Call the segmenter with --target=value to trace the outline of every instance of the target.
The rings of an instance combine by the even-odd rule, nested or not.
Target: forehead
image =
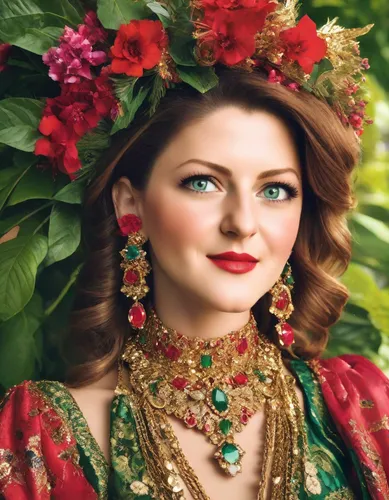
[[[299,172],[299,160],[293,138],[287,126],[277,117],[265,111],[247,111],[234,106],[219,109],[198,121],[182,129],[169,144],[160,157],[155,166],[164,168],[173,167],[191,158],[198,158],[223,165],[233,170],[237,169],[242,172],[243,165],[254,168],[256,173],[271,168],[294,167]]]

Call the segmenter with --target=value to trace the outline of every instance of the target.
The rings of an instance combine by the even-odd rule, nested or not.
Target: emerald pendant
[[[220,389],[216,388],[212,390],[212,402],[214,406],[218,412],[223,412],[227,410],[228,406],[228,398],[226,393]]]
[[[240,458],[240,454],[238,449],[236,445],[231,443],[226,443],[222,446],[221,451],[222,455],[225,461],[226,461],[231,464],[235,464],[239,459]]]

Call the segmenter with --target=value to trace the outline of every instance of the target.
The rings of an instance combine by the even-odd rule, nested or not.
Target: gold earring
[[[146,321],[146,312],[143,306],[139,301],[146,295],[149,290],[145,278],[151,270],[151,267],[146,259],[146,252],[142,249],[142,245],[148,240],[139,232],[142,226],[142,222],[140,218],[133,214],[128,214],[118,219],[121,235],[128,235],[127,243],[124,249],[120,253],[123,259],[120,266],[124,271],[123,278],[123,284],[121,291],[128,297],[133,299],[134,303],[129,310],[128,317],[129,322],[134,328],[141,329]]]
[[[278,339],[281,346],[287,348],[288,348],[295,343],[293,328],[286,321],[290,316],[294,309],[292,301],[291,291],[293,290],[294,282],[291,270],[291,265],[287,262],[281,275],[275,284],[269,292],[272,296],[272,302],[269,311],[276,316],[279,321],[275,328],[278,333]]]

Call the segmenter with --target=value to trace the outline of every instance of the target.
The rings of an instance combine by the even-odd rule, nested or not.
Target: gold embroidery
[[[385,496],[385,498],[389,498],[389,489],[384,468],[379,454],[375,450],[368,431],[362,428],[358,428],[356,421],[350,419],[349,423],[352,434],[355,434],[358,442],[356,444],[360,446],[362,450],[372,462],[371,464],[366,463],[363,462],[363,458],[360,459],[367,482],[372,483],[375,488],[382,492]]]
[[[386,415],[384,415],[381,420],[371,425],[369,429],[369,432],[377,432],[381,430],[389,430],[389,417]]]
[[[372,408],[375,406],[373,401],[371,400],[367,400],[363,399],[359,401],[361,402],[359,403],[361,408],[371,409]]]
[[[15,482],[19,484],[24,484],[24,479],[22,474],[20,465],[19,461],[12,451],[7,449],[0,449],[0,493],[4,492],[6,488],[11,482]]]
[[[45,490],[50,491],[51,487],[46,466],[44,460],[41,445],[40,435],[34,435],[29,438],[27,448],[26,446],[25,455],[27,460],[27,464],[31,470],[34,477],[37,488],[39,493],[41,493]]]
[[[350,489],[346,487],[343,487],[338,490],[331,493],[325,497],[325,500],[355,500],[355,497],[353,493]]]

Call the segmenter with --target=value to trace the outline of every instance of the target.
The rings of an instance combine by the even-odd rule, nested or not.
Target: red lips
[[[250,255],[246,253],[239,254],[235,252],[225,252],[225,253],[214,255],[209,255],[208,257],[212,259],[216,259],[232,261],[249,262],[258,262],[258,259],[257,259]]]
[[[244,253],[240,254],[233,252],[227,252],[221,254],[209,256],[208,257],[216,266],[222,269],[231,273],[238,274],[243,274],[253,270],[258,262],[259,261],[249,254]]]

